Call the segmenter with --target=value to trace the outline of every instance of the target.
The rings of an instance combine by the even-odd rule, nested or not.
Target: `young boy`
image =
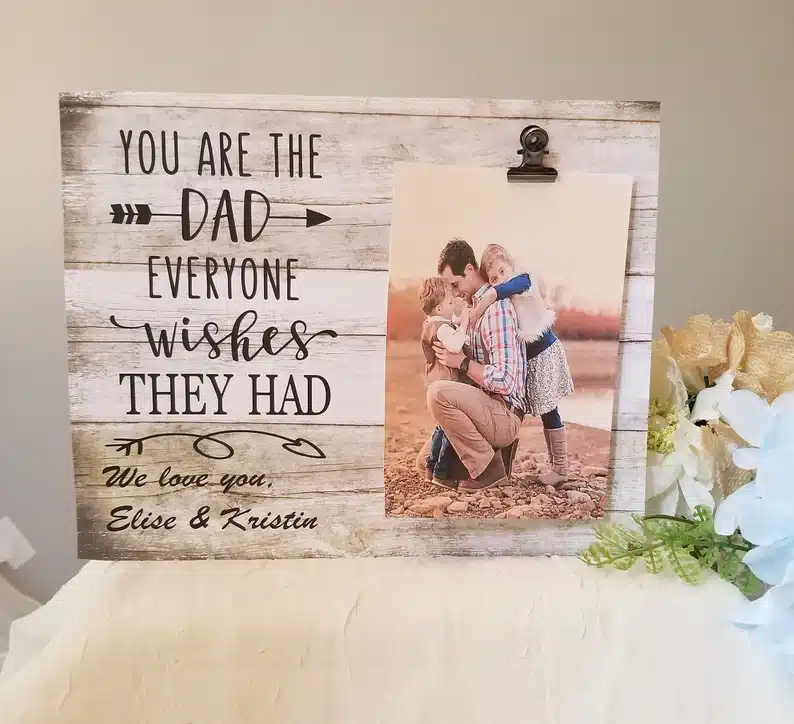
[[[432,277],[424,280],[420,292],[420,304],[425,315],[421,335],[422,348],[425,359],[425,368],[427,383],[437,380],[459,380],[457,372],[438,363],[433,348],[433,343],[436,339],[448,350],[455,353],[460,352],[467,338],[470,310],[465,308],[458,319],[454,313],[454,296],[451,286],[440,277]],[[450,467],[457,455],[440,427],[436,427],[433,436],[430,454],[427,459],[427,479],[437,485],[446,488],[455,488],[455,482],[449,480]]]
[[[480,274],[491,287],[482,297],[471,314],[472,324],[477,322],[488,306],[501,299],[509,297],[517,313],[522,341],[526,342],[527,362],[526,396],[528,413],[542,418],[545,439],[551,462],[551,470],[540,476],[540,483],[557,487],[568,480],[567,447],[566,431],[558,412],[558,401],[573,391],[573,384],[563,346],[551,329],[556,315],[546,304],[537,287],[532,285],[529,275],[518,270],[511,255],[501,245],[491,244],[486,247],[480,263]]]

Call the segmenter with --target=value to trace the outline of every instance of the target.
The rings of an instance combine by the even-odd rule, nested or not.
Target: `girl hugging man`
[[[556,315],[546,304],[539,290],[527,273],[518,267],[512,256],[501,245],[491,244],[484,251],[478,268],[484,283],[491,286],[472,309],[465,309],[459,319],[453,313],[454,292],[447,282],[438,276],[424,280],[420,294],[420,303],[426,316],[422,331],[422,346],[425,359],[428,382],[438,379],[458,380],[458,372],[442,366],[436,360],[432,345],[436,340],[451,352],[459,352],[467,339],[467,332],[474,329],[487,308],[498,300],[509,298],[515,309],[519,322],[521,339],[526,344],[527,372],[525,388],[526,412],[542,419],[545,440],[551,463],[551,470],[540,476],[539,482],[557,487],[568,480],[567,445],[566,431],[558,410],[558,401],[573,392],[573,383],[563,346],[552,330]],[[444,487],[456,454],[441,428],[437,427],[433,435],[430,453],[427,459],[427,479]]]

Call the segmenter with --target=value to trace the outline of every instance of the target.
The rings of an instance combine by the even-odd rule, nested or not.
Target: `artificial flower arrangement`
[[[771,317],[738,312],[730,322],[715,320],[706,315],[692,316],[682,329],[663,328],[663,337],[653,343],[649,415],[646,515],[634,517],[636,528],[606,522],[596,529],[596,542],[580,556],[587,564],[629,569],[641,558],[649,572],[657,573],[668,567],[689,583],[698,582],[702,569],[710,569],[738,587],[749,600],[735,621],[751,631],[783,658],[788,668],[794,673],[794,335],[774,330]]]

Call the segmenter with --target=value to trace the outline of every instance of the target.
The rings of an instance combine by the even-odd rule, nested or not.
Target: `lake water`
[[[560,402],[559,409],[563,421],[604,430],[611,430],[615,390],[588,390],[574,393]]]

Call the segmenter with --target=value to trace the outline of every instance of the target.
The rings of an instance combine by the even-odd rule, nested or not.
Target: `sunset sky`
[[[446,241],[455,237],[467,239],[478,256],[488,243],[502,244],[533,275],[542,278],[549,285],[562,285],[577,307],[589,311],[621,313],[632,186],[632,178],[624,175],[580,173],[562,170],[555,183],[507,183],[505,169],[494,169],[396,163],[391,228],[390,281],[398,286],[436,273],[438,256]]]

